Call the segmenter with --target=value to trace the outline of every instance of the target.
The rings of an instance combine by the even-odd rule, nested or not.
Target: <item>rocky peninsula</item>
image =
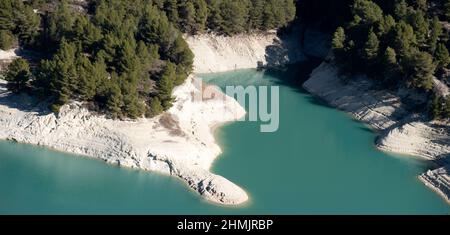
[[[173,95],[176,101],[169,111],[152,119],[124,120],[114,120],[88,110],[83,103],[75,102],[63,106],[57,115],[48,110],[48,103],[39,101],[25,94],[14,95],[6,90],[6,81],[0,80],[0,125],[4,128],[0,129],[0,139],[12,140],[22,143],[32,144],[103,160],[108,163],[120,166],[162,173],[178,177],[204,198],[214,203],[234,205],[246,202],[249,197],[246,192],[237,185],[223,177],[212,173],[209,170],[213,162],[220,154],[221,150],[214,138],[213,129],[222,124],[240,119],[245,115],[245,110],[234,99],[223,94],[218,88],[205,85],[192,74],[185,83],[175,89]],[[195,73],[216,72],[246,68],[256,68],[259,64],[267,65],[266,49],[273,46],[272,52],[276,54],[282,63],[293,62],[288,55],[290,50],[283,45],[275,33],[243,35],[233,37],[225,37],[209,35],[188,39],[189,45],[195,53]],[[6,64],[17,55],[13,51],[0,51],[0,60]],[[221,55],[233,59],[224,61],[218,66]],[[302,54],[297,54],[295,60],[303,59]]]

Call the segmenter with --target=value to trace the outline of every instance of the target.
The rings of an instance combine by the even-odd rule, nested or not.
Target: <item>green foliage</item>
[[[186,33],[194,34],[203,32],[206,28],[220,34],[232,35],[249,31],[274,29],[285,26],[295,18],[296,10],[294,0],[162,0],[162,8],[166,13],[170,22],[174,23],[181,30]]]
[[[378,5],[373,2],[369,0],[355,0],[355,2],[353,6],[353,14],[356,19],[357,19],[356,22],[363,24],[367,24],[371,25],[382,20],[383,18],[383,13],[381,9]]]
[[[72,0],[53,1],[49,0],[1,0],[0,5],[0,48],[7,49],[14,45],[16,38],[20,44],[43,58],[38,64],[33,60],[34,73],[32,77],[28,67],[23,69],[24,76],[19,76],[10,82],[12,90],[16,91],[29,88],[53,101],[51,107],[56,113],[61,106],[73,100],[85,101],[110,114],[114,118],[138,118],[144,116],[154,116],[171,107],[173,102],[172,93],[174,87],[183,83],[192,70],[194,56],[182,36],[182,32],[192,34],[208,31],[229,35],[252,31],[273,29],[285,26],[296,17],[294,0],[110,0],[90,0],[87,9],[74,9]],[[39,9],[38,14],[32,9]]]
[[[168,63],[159,81],[158,82],[158,97],[161,102],[163,109],[166,110],[170,108],[173,100],[172,95],[172,90],[174,86],[174,80],[176,76],[175,65],[171,63]]]
[[[40,19],[38,15],[34,13],[33,8],[20,0],[2,0],[0,3],[0,31],[8,31],[14,33],[19,40],[21,44],[27,45],[33,42],[37,34],[40,22]]]
[[[388,66],[391,65],[397,65],[397,56],[395,50],[389,47],[387,47],[383,56],[383,60],[384,64]]]
[[[12,60],[14,61],[9,65],[5,74],[5,78],[8,82],[7,86],[10,91],[17,93],[25,91],[27,89],[28,83],[32,77],[29,65],[27,61],[21,58],[17,58],[19,59]]]
[[[9,31],[5,30],[1,30],[0,33],[0,49],[3,50],[8,50],[12,48],[15,43],[16,40],[13,34]]]
[[[372,30],[370,30],[368,35],[367,40],[364,46],[364,57],[367,61],[371,61],[375,60],[378,56],[378,52],[380,43],[377,36],[376,35]]]
[[[148,111],[146,114],[147,117],[154,117],[158,115],[164,111],[164,107],[162,106],[161,102],[158,97],[155,97],[150,100],[150,103]]]
[[[450,117],[450,97],[443,97],[433,96],[431,103],[430,101],[429,112],[430,116],[434,119],[441,119]]]
[[[426,40],[428,36],[429,26],[428,21],[425,17],[424,12],[420,11],[416,11],[411,13],[408,17],[408,21],[409,23],[413,28],[418,43],[422,44],[426,43]]]
[[[385,15],[387,16],[384,16],[382,21],[379,22],[378,27],[379,34],[378,36],[386,35],[386,34],[390,33],[391,30],[395,27],[396,23],[395,19],[390,15]]]
[[[427,4],[427,0],[415,0],[414,2],[413,0],[414,6],[415,8],[423,12],[425,12],[426,11],[428,7]]]
[[[107,98],[106,107],[111,114],[113,118],[117,118],[122,117],[123,97],[121,90],[118,84],[118,80],[117,76],[112,76],[110,86],[108,87],[106,96]]]
[[[430,46],[430,50],[433,54],[435,52],[437,44],[439,40],[439,38],[442,34],[443,32],[442,25],[441,25],[437,16],[434,16],[431,24],[431,28],[430,43],[429,41]]]
[[[446,5],[449,1],[432,0],[428,1],[422,0],[415,1],[397,0],[391,2],[378,0],[355,0],[349,9],[351,9],[352,16],[337,29],[332,40],[332,44],[337,63],[343,73],[364,73],[375,79],[387,88],[396,88],[400,86],[431,93],[435,76],[443,73],[450,63],[448,48],[448,35],[444,34],[441,20],[446,18]],[[443,100],[439,98],[430,102],[430,114],[435,117],[450,117],[450,99]],[[320,3],[327,0],[319,0]],[[439,11],[442,5],[443,11]]]
[[[416,36],[412,27],[412,26],[403,21],[400,21],[396,26],[394,34],[393,47],[399,52],[401,57],[405,57],[410,54],[413,49],[417,47],[417,41]]]
[[[426,52],[414,52],[406,57],[404,63],[403,61],[403,66],[407,76],[407,83],[410,87],[423,89],[427,91],[431,90],[433,87],[432,81],[434,72],[436,67],[433,63],[433,59],[431,55]]]
[[[444,44],[440,43],[437,46],[437,47],[435,54],[435,58],[438,71],[439,70],[447,67],[450,63],[450,57],[449,52]]]
[[[33,50],[50,55],[36,66],[36,78],[29,82],[30,77],[24,82],[19,83],[20,79],[15,79],[17,86],[10,88],[16,90],[28,84],[39,93],[53,98],[52,110],[57,112],[61,106],[72,100],[89,101],[102,110],[107,111],[113,118],[140,118],[146,113],[156,114],[160,112],[156,100],[164,110],[170,107],[173,100],[171,94],[174,86],[182,83],[192,70],[193,55],[177,28],[171,23],[161,8],[165,6],[149,0],[91,0],[89,13],[74,10],[70,1],[51,2],[51,11],[43,11],[40,17],[32,11],[31,7],[17,0],[8,0],[8,4],[2,1],[0,11],[0,22],[4,22],[0,37],[2,45],[10,47],[12,34],[17,35],[21,42],[27,43]],[[207,4],[201,1],[192,1],[184,18],[177,18],[189,20],[184,23],[186,28],[201,22],[205,24],[207,16]],[[33,1],[27,3],[40,8],[45,2]],[[188,29],[194,31],[200,31],[205,29],[197,26]],[[200,16],[199,20],[196,15],[190,15],[194,9]],[[177,3],[175,8],[178,12],[183,6]],[[17,14],[9,14],[15,11],[13,4],[17,4]],[[41,30],[36,30],[36,25],[42,25]],[[154,97],[158,93],[158,100]],[[157,110],[153,111],[151,105]]]
[[[396,0],[395,8],[394,12],[396,17],[398,20],[405,19],[406,15],[407,17],[408,10],[408,6],[405,0]]]
[[[344,48],[344,44],[346,39],[346,37],[345,33],[344,28],[340,27],[339,26],[334,34],[332,41],[332,46],[333,50],[340,50]]]
[[[394,84],[399,81],[395,81],[395,79],[399,76],[400,70],[400,68],[397,59],[397,55],[394,49],[389,47],[387,47],[383,55],[382,59],[382,63],[381,63],[384,69],[383,74],[382,74],[386,80],[389,84]]]

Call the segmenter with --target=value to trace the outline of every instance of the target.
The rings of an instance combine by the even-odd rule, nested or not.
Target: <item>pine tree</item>
[[[416,35],[417,42],[421,44],[425,44],[428,36],[429,26],[429,24],[423,12],[421,11],[416,11],[409,16],[409,22],[412,27],[413,27],[415,35]]]
[[[376,35],[373,31],[374,30],[370,30],[368,35],[367,40],[364,47],[364,56],[366,60],[371,61],[377,58],[378,56],[379,45],[380,43],[377,36]]]
[[[346,37],[345,33],[344,28],[340,27],[339,26],[334,34],[332,41],[332,46],[333,50],[340,50],[344,48],[344,44],[346,39]]]
[[[12,48],[16,42],[16,40],[14,36],[10,31],[6,30],[1,30],[0,33],[0,49],[3,50],[8,50]]]
[[[223,21],[221,25],[221,31],[226,34],[231,35],[244,31],[245,27],[244,26],[247,20],[249,1],[247,0],[230,0],[221,2],[220,7],[220,11],[221,17]],[[273,27],[271,24],[269,28]]]
[[[40,19],[39,15],[35,14],[32,8],[28,6],[24,6],[23,9],[20,10],[16,16],[17,17],[16,22],[16,29],[19,40],[24,44],[27,45],[33,44],[36,37],[37,37],[40,24]]]
[[[161,102],[158,97],[155,97],[151,98],[147,113],[146,112],[146,116],[150,118],[158,115],[164,111],[164,109],[161,103]]]
[[[355,2],[353,6],[353,13],[354,15],[359,17],[360,18],[362,23],[370,25],[379,22],[383,19],[383,12],[379,6],[375,3],[369,0],[355,0]]]
[[[439,43],[436,50],[435,57],[438,71],[439,70],[445,68],[450,64],[450,57],[449,52],[444,44],[440,43]]]
[[[191,34],[195,32],[197,27],[196,24],[196,11],[195,7],[193,3],[189,1],[184,2],[180,7],[181,26],[183,31]]]
[[[176,24],[178,24],[179,20],[180,20],[178,7],[178,1],[176,0],[166,0],[165,4],[164,5],[164,9],[167,14],[168,19],[172,22]]]
[[[249,16],[248,29],[246,30],[257,29],[261,29],[263,26],[263,20],[264,6],[264,2],[260,0],[252,0],[251,3],[251,11],[249,12]]]
[[[56,96],[56,104],[61,105],[66,104],[72,97],[73,93],[77,90],[78,84],[78,76],[76,67],[75,63],[77,56],[77,51],[76,47],[73,43],[69,43],[63,40],[61,44],[60,48],[57,53],[52,60],[47,63],[44,70],[50,78],[50,89],[52,93]],[[55,106],[54,110],[60,106]]]
[[[194,3],[196,15],[195,19],[196,23],[194,30],[194,33],[201,33],[205,31],[208,17],[208,11],[207,2],[206,4],[205,0],[194,0]]]
[[[406,19],[404,18],[407,16],[408,10],[408,6],[405,0],[395,0],[397,1],[395,5],[395,10],[394,10],[397,21],[398,20]]]
[[[167,56],[172,63],[178,64],[186,68],[188,74],[189,73],[191,72],[192,65],[194,57],[194,56],[190,49],[188,45],[182,37],[183,36],[179,35],[178,36],[175,40],[167,53]]]
[[[431,26],[431,31],[430,40],[429,45],[430,43],[430,49],[431,53],[434,53],[436,49],[439,38],[443,32],[442,25],[441,25],[437,16],[435,16],[432,21]]]
[[[75,20],[70,10],[67,0],[62,0],[57,6],[56,10],[49,15],[49,21],[47,26],[48,27],[44,29],[47,35],[48,40],[46,43],[50,46],[54,46],[54,44],[58,44],[63,38],[69,39],[71,35],[70,34],[73,28]]]
[[[423,11],[421,12],[426,12],[428,8],[427,3],[428,5],[427,0],[415,0],[414,3],[415,8],[418,10]]]
[[[390,82],[391,83],[395,83],[394,78],[398,77],[399,75],[399,67],[397,59],[397,55],[394,49],[389,47],[387,47],[384,53],[382,60],[382,65],[383,65],[385,69],[383,69],[383,74],[386,80]]]
[[[161,102],[164,109],[165,110],[169,109],[172,105],[173,98],[172,97],[172,91],[174,87],[174,79],[176,75],[175,69],[175,65],[169,62],[166,66],[165,70],[160,79],[158,82],[158,92],[159,90],[158,96]]]
[[[382,36],[387,34],[395,27],[396,23],[395,19],[390,15],[386,15],[388,16],[384,16],[383,20],[379,23],[378,28],[378,32],[379,30],[378,36]]]
[[[81,55],[77,57],[76,65],[77,69],[77,76],[79,77],[78,92],[83,100],[92,100],[94,97],[96,93],[97,81],[96,82],[97,77],[95,77],[96,75],[94,72],[94,67],[88,58],[84,55]]]
[[[433,85],[433,75],[436,67],[433,63],[433,59],[431,55],[425,52],[418,51],[413,53],[409,55],[405,58],[405,62],[403,66],[405,68],[408,79],[407,83],[410,87],[415,88],[422,89],[428,91],[432,89]]]
[[[122,115],[123,98],[120,87],[119,86],[117,80],[117,75],[112,75],[112,80],[108,89],[107,99],[106,106],[113,118],[120,118]]]
[[[442,104],[440,98],[438,96],[434,96],[431,102],[429,110],[430,114],[433,119],[439,119],[441,117],[442,111]]]
[[[135,42],[134,40],[128,40],[122,43],[119,45],[117,55],[117,60],[118,60],[115,67],[116,67],[119,74],[127,73],[131,73],[139,70],[139,60],[136,55]]]
[[[408,24],[403,21],[400,21],[396,26],[395,30],[394,43],[395,47],[394,49],[399,53],[401,57],[405,57],[409,54],[410,54],[413,49],[417,44],[417,41],[416,36],[412,27]]]
[[[384,54],[383,61],[384,61],[386,65],[397,65],[397,56],[395,50],[389,47],[387,47]]]
[[[31,74],[29,65],[27,61],[21,58],[17,58],[8,66],[7,71],[5,77],[6,81],[8,81],[7,88],[12,92],[17,93],[22,92],[27,89],[27,85],[30,80],[32,76]]]

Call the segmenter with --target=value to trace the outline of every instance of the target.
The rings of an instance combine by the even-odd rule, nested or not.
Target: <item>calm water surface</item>
[[[156,214],[350,214],[450,214],[450,207],[441,198],[418,181],[417,176],[433,166],[417,159],[384,153],[376,150],[373,144],[376,136],[372,131],[345,114],[328,107],[298,88],[310,71],[309,64],[301,64],[280,72],[247,70],[227,73],[201,75],[207,82],[223,87],[227,85],[247,85],[280,86],[280,129],[274,133],[259,133],[260,122],[235,122],[215,131],[224,152],[216,161],[212,170],[245,188],[251,198],[249,203],[240,207],[224,207],[211,204],[204,201],[177,179],[152,173],[123,169],[94,160],[32,146],[0,141],[0,214]]]

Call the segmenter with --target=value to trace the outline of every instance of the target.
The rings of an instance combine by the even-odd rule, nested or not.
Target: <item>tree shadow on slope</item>
[[[52,113],[48,107],[48,103],[31,96],[26,93],[14,94],[8,91],[7,92],[6,83],[0,83],[0,105],[3,106],[25,112],[32,112],[40,116],[44,116]]]

